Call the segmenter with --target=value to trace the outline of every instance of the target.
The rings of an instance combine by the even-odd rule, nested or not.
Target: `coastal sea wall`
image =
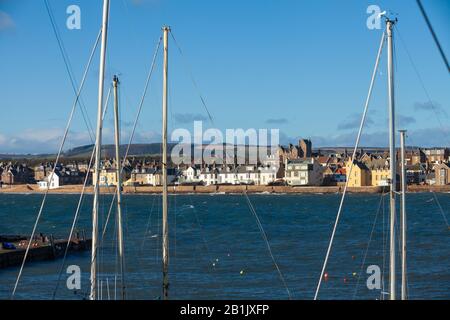
[[[221,193],[230,194],[246,192],[249,193],[270,193],[289,194],[312,193],[342,193],[344,186],[300,186],[296,187],[286,186],[269,186],[247,185],[222,185],[200,186],[185,186],[168,186],[168,193],[185,194],[190,193],[207,194]],[[0,189],[0,193],[44,193],[45,191],[34,185],[17,185],[10,187],[4,187]],[[124,186],[123,193],[134,194],[146,193],[153,194],[162,193],[162,186]],[[440,186],[432,186],[412,185],[408,187],[408,192],[450,192],[450,185]],[[348,187],[348,193],[382,193],[384,188],[387,192],[386,188],[369,186],[365,187]],[[57,189],[49,190],[49,193],[75,193],[79,194],[82,190],[82,185],[70,185],[64,186]],[[115,187],[101,187],[101,193],[115,193]],[[85,193],[93,193],[93,187],[90,186],[85,189]]]

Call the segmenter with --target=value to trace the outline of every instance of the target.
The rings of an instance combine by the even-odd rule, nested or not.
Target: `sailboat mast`
[[[163,222],[162,225],[162,242],[163,276],[163,299],[168,299],[168,289],[169,285],[168,278],[169,251],[168,226],[168,209],[167,174],[167,116],[168,84],[168,33],[170,32],[170,28],[164,25],[163,30],[164,52],[163,75],[163,90],[162,113],[163,118],[162,123],[162,147],[163,151],[162,158],[162,174],[163,190],[162,213]]]
[[[395,128],[395,110],[394,87],[393,53],[393,31],[394,21],[387,19],[386,22],[387,26],[388,58],[387,56],[388,68],[388,80],[389,114],[389,134],[390,156],[390,300],[396,300],[396,249],[395,234],[396,212],[396,159],[395,136],[396,133]]]
[[[98,226],[99,196],[99,185],[101,153],[102,114],[104,91],[104,85],[105,63],[106,54],[107,34],[109,14],[109,0],[104,0],[103,5],[102,37],[101,44],[99,74],[98,91],[98,105],[97,120],[95,152],[94,180],[94,194],[92,220],[92,244],[91,267],[91,273],[90,278],[91,284],[90,299],[94,301],[97,297],[97,263],[96,258],[97,254]]]
[[[119,150],[120,146],[119,114],[118,97],[118,88],[119,80],[117,76],[114,76],[113,80],[114,96],[114,113],[115,135],[115,146],[116,164],[117,186],[116,190],[117,204],[117,227],[118,249],[119,259],[121,278],[121,288],[122,298],[124,301],[126,297],[125,292],[125,286],[124,263],[124,249],[123,232],[122,221],[121,198],[122,184],[121,169],[122,169]]]
[[[401,300],[407,300],[407,295],[406,272],[406,234],[407,230],[406,221],[406,194],[407,186],[406,181],[405,158],[405,150],[406,130],[400,130],[401,156],[401,185],[402,189],[401,194],[401,211],[400,215],[401,225],[401,255],[402,259],[401,264]]]

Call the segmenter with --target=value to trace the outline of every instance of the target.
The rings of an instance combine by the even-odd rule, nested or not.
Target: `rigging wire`
[[[411,54],[396,25],[394,25],[399,36],[401,44],[405,51],[408,57],[410,63],[413,69],[426,96],[428,100],[428,104],[430,105],[437,120],[439,124],[441,130],[448,138],[448,132],[442,123],[441,118],[438,113],[437,108],[432,99],[425,85],[422,77],[413,59]],[[432,189],[431,192],[435,198],[438,206],[446,224],[450,230],[450,227],[444,211],[441,206],[434,191]]]
[[[448,137],[448,130],[445,130],[445,129],[440,118],[438,113],[437,108],[430,95],[425,85],[422,77],[406,45],[406,42],[404,41],[398,28],[397,25],[393,25],[396,30],[403,48],[404,48],[412,67],[426,96],[428,100],[428,102],[435,115],[441,129]]]
[[[435,192],[432,192],[433,195],[435,199],[437,205],[444,220],[446,224],[448,230],[450,230],[450,226],[447,218],[445,212],[442,207]]]
[[[206,239],[202,225],[198,216],[198,213],[196,208],[193,203],[192,198],[189,194],[188,197],[190,201],[192,210],[194,212],[195,220],[197,226],[200,231],[200,235],[206,251],[206,254],[208,257],[209,262],[212,267],[212,268],[215,272],[216,269],[213,257],[212,257],[210,248],[206,240]],[[219,282],[219,286],[223,288],[223,286]]]
[[[365,250],[363,258],[358,276],[357,281],[355,285],[355,288],[353,296],[353,300],[354,300],[357,294],[359,284],[360,280],[366,260],[371,242],[374,234],[377,221],[378,217],[379,214],[382,209],[382,205],[384,204],[384,196],[387,194],[383,192],[381,195],[377,211],[374,220],[370,234],[366,249]]]
[[[439,41],[435,32],[428,17],[420,0],[416,0],[422,15],[423,16],[430,31],[439,51],[442,58],[446,66],[448,71],[450,72],[450,66],[448,61]]]
[[[162,37],[160,36],[154,53],[150,69],[148,73],[143,92],[139,105],[137,115],[136,115],[132,130],[123,160],[122,161],[120,174],[122,174],[125,166],[133,138],[134,138],[135,132],[139,117],[141,113],[143,105],[148,89],[150,80],[153,73],[156,62],[157,55],[162,41]],[[109,209],[104,225],[102,229],[102,233],[101,238],[99,242],[99,246],[102,246],[105,236],[107,228],[109,222],[116,196],[118,186],[115,186]],[[96,249],[94,257],[98,254]]]
[[[131,144],[135,134],[135,132],[139,117],[140,116],[147,92],[151,76],[152,76],[160,46],[163,37],[160,37],[155,50],[152,61],[151,65],[146,81],[141,99],[139,104],[138,111],[136,115],[132,130],[123,160],[122,161],[120,174],[122,174],[124,169],[125,164],[128,156]],[[111,201],[109,209],[104,225],[101,238],[99,242],[99,246],[101,246],[103,241],[110,218],[117,192],[117,186],[115,186],[113,195]],[[94,260],[97,254],[97,249],[94,255]]]
[[[84,198],[84,194],[87,184],[91,167],[92,167],[94,157],[96,149],[96,146],[94,146],[91,155],[86,175],[79,199],[74,217],[67,241],[67,242],[60,269],[59,271],[55,289],[53,293],[53,299],[55,299],[56,295],[59,285],[68,252],[69,246],[79,217],[79,213]],[[107,95],[103,111],[102,121],[104,119],[108,105],[109,100],[111,92],[111,87],[110,87]]]
[[[144,254],[146,241],[153,238],[153,235],[151,231],[153,228],[152,223],[152,219],[154,211],[155,205],[155,201],[157,198],[156,196],[152,196],[152,200],[149,213],[146,224],[144,235],[142,238],[142,241],[138,249],[137,260],[139,267],[144,268],[145,268],[144,263],[144,259],[142,258],[146,255]],[[157,237],[154,237],[156,241],[155,248],[159,246],[157,246],[158,241],[157,240],[158,234],[156,233]],[[156,264],[157,260],[156,258],[155,262]],[[150,252],[152,252],[151,249]]]
[[[362,117],[351,160],[351,164],[349,170],[348,177],[350,177],[352,172],[357,151],[365,122],[372,93],[374,84],[376,78],[379,62],[384,44],[385,37],[386,33],[383,31],[380,43],[376,60],[368,92]],[[317,300],[323,277],[326,269],[334,238],[342,211],[344,202],[347,192],[349,181],[351,179],[347,179],[344,188],[338,211],[334,225],[327,251],[318,283],[313,300]]]
[[[50,184],[53,179],[60,158],[62,153],[63,148],[65,144],[69,131],[82,89],[83,89],[87,74],[91,64],[94,53],[99,41],[100,35],[99,33],[90,55],[89,60],[86,66],[82,81],[77,91],[76,97],[71,109],[69,116],[60,145],[51,174],[48,176],[48,180],[47,187],[45,191],[35,223],[33,227],[29,242],[27,246],[19,272],[12,292],[11,299],[13,299],[15,295],[23,270],[29,251],[32,242],[35,235],[36,229],[41,217],[50,187]]]
[[[242,192],[247,202],[249,209],[254,216],[256,221],[262,237],[268,249],[270,257],[278,272],[281,280],[288,294],[289,299],[291,299],[291,294],[280,268],[279,267],[273,254],[272,253],[271,247],[263,227],[255,209],[252,204],[247,192],[244,189]],[[186,59],[180,46],[176,40],[171,29],[170,33],[173,40],[179,52],[183,59],[184,65],[188,72],[194,87],[198,95],[212,125],[215,126],[213,118],[206,104],[206,102],[200,91],[193,75],[192,70]],[[227,153],[227,149],[225,147],[225,153]]]
[[[211,123],[214,123],[213,119],[204,99],[202,94],[201,93],[193,75],[192,70],[185,57],[181,48],[175,38],[172,31],[170,31],[170,34],[179,52],[182,57],[190,77],[194,87],[198,94],[200,98],[202,104],[206,112]]]
[[[147,92],[149,85],[150,79],[153,73],[156,61],[157,55],[158,54],[162,39],[162,37],[160,36],[154,53],[151,65],[146,81],[144,88],[144,90],[140,101],[137,114],[134,122],[132,131],[127,147],[124,158],[122,162],[122,166],[121,170],[123,171],[123,168],[125,164],[133,138],[134,138],[136,128],[138,121]]]
[[[80,110],[82,114],[83,119],[87,128],[90,139],[93,144],[93,135],[94,137],[92,126],[88,117],[86,109],[81,97],[77,95],[77,86],[75,78],[73,74],[74,74],[68,55],[56,24],[54,16],[48,0],[44,0],[46,10],[50,19],[51,25],[59,47],[71,85],[74,92],[77,96],[77,102],[80,106]],[[100,38],[101,30],[100,28],[99,36]]]
[[[272,252],[270,244],[267,237],[266,233],[263,228],[262,224],[257,214],[255,209],[252,204],[245,190],[243,194],[246,194],[246,198],[251,212],[252,212],[255,217],[259,229],[261,234],[262,235],[267,247],[268,251],[277,270],[280,278],[287,292],[289,299],[293,299],[284,277],[278,265]]]

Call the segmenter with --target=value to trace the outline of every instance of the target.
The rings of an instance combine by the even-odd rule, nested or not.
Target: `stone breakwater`
[[[232,194],[245,192],[250,193],[286,194],[315,193],[340,193],[344,190],[343,186],[305,186],[301,187],[281,186],[267,186],[245,185],[222,185],[200,186],[168,186],[169,193],[180,194],[194,193],[203,194],[212,194],[219,193]],[[35,185],[18,185],[10,187],[4,186],[0,191],[0,193],[44,193],[45,190],[40,189]],[[126,186],[123,191],[124,193],[135,194],[143,193],[156,194],[162,192],[162,186]],[[450,185],[442,186],[425,186],[413,185],[408,187],[408,192],[450,192]],[[57,189],[49,190],[49,193],[59,194],[81,193],[82,185],[67,185]],[[348,188],[349,193],[380,193],[387,189],[382,187],[360,187]],[[114,193],[116,189],[113,186],[100,188],[102,193]],[[88,186],[85,191],[87,193],[93,193],[93,186]]]

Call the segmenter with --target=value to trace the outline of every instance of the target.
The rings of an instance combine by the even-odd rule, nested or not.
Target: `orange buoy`
[[[327,271],[324,275],[324,280],[327,281],[328,279],[328,275]]]

